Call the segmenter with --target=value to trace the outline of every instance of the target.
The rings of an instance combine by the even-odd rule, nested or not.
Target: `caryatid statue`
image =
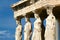
[[[56,40],[56,19],[52,12],[53,7],[51,6],[50,5],[47,9],[48,18],[47,16],[46,21],[46,25],[45,36],[45,40]]]
[[[30,40],[30,38],[32,34],[32,26],[30,20],[30,18],[26,17],[25,18],[26,24],[24,26],[24,40]]]
[[[16,21],[17,26],[16,29],[15,36],[15,40],[22,40],[22,30],[21,19],[17,20]]]
[[[36,20],[35,20],[34,24],[34,28],[32,38],[32,40],[42,40],[41,35],[41,29],[42,31],[41,25],[42,23],[40,18],[38,14],[35,13],[34,15]]]

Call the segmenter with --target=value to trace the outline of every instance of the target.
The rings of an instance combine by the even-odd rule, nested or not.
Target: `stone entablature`
[[[18,16],[22,15],[23,16],[27,14],[25,13],[30,13],[32,11],[37,9],[38,11],[38,9],[43,10],[41,9],[46,8],[44,7],[48,5],[59,6],[60,4],[60,0],[51,0],[47,1],[43,0],[45,1],[38,1],[35,3],[29,6],[25,7],[23,7],[23,8],[19,10],[17,8],[17,11],[14,11],[14,17],[16,18]],[[19,2],[15,5],[14,3],[15,6],[14,7],[11,8],[15,8],[16,5],[17,6],[19,3]],[[25,0],[24,2],[26,2]],[[21,2],[21,4],[22,4],[22,3]],[[23,3],[23,5],[24,5],[24,4]]]

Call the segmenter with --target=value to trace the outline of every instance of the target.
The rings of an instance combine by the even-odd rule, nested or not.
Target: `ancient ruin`
[[[22,25],[21,25],[21,20],[22,18],[25,18],[26,24],[24,25],[26,27],[24,28],[24,40],[30,40],[30,37],[31,37],[31,40],[60,40],[58,39],[58,35],[59,33],[58,33],[58,28],[60,28],[60,27],[58,27],[56,21],[58,21],[59,24],[60,24],[60,18],[59,17],[60,17],[60,14],[59,14],[60,13],[60,0],[22,0],[16,3],[11,6],[14,12],[14,17],[16,21],[17,27],[16,27],[16,32],[15,32],[15,40],[22,40]],[[34,23],[34,30],[32,31],[32,23],[30,22],[30,18],[35,18],[36,19]],[[43,24],[44,19],[46,19],[46,29]],[[32,37],[31,37],[32,34]],[[60,26],[60,25],[59,25]],[[60,30],[60,29],[59,30]]]

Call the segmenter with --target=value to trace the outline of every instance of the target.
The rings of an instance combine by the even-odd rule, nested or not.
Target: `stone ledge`
[[[52,0],[54,1],[51,0],[49,1],[38,1],[35,3],[29,6],[25,7],[22,9],[14,12],[14,16],[16,19],[16,17],[21,15],[23,16],[27,15],[25,14],[28,13],[32,11],[37,9],[41,9],[45,7],[47,5],[49,5],[60,6],[60,1],[58,0],[59,1]]]

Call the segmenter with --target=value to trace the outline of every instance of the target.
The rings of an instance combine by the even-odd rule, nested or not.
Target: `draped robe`
[[[37,18],[34,23],[34,28],[32,38],[32,40],[41,40],[41,22],[40,18]]]
[[[53,14],[49,14],[49,15],[46,19],[46,25],[45,36],[45,40],[56,40],[56,20],[54,15]]]

